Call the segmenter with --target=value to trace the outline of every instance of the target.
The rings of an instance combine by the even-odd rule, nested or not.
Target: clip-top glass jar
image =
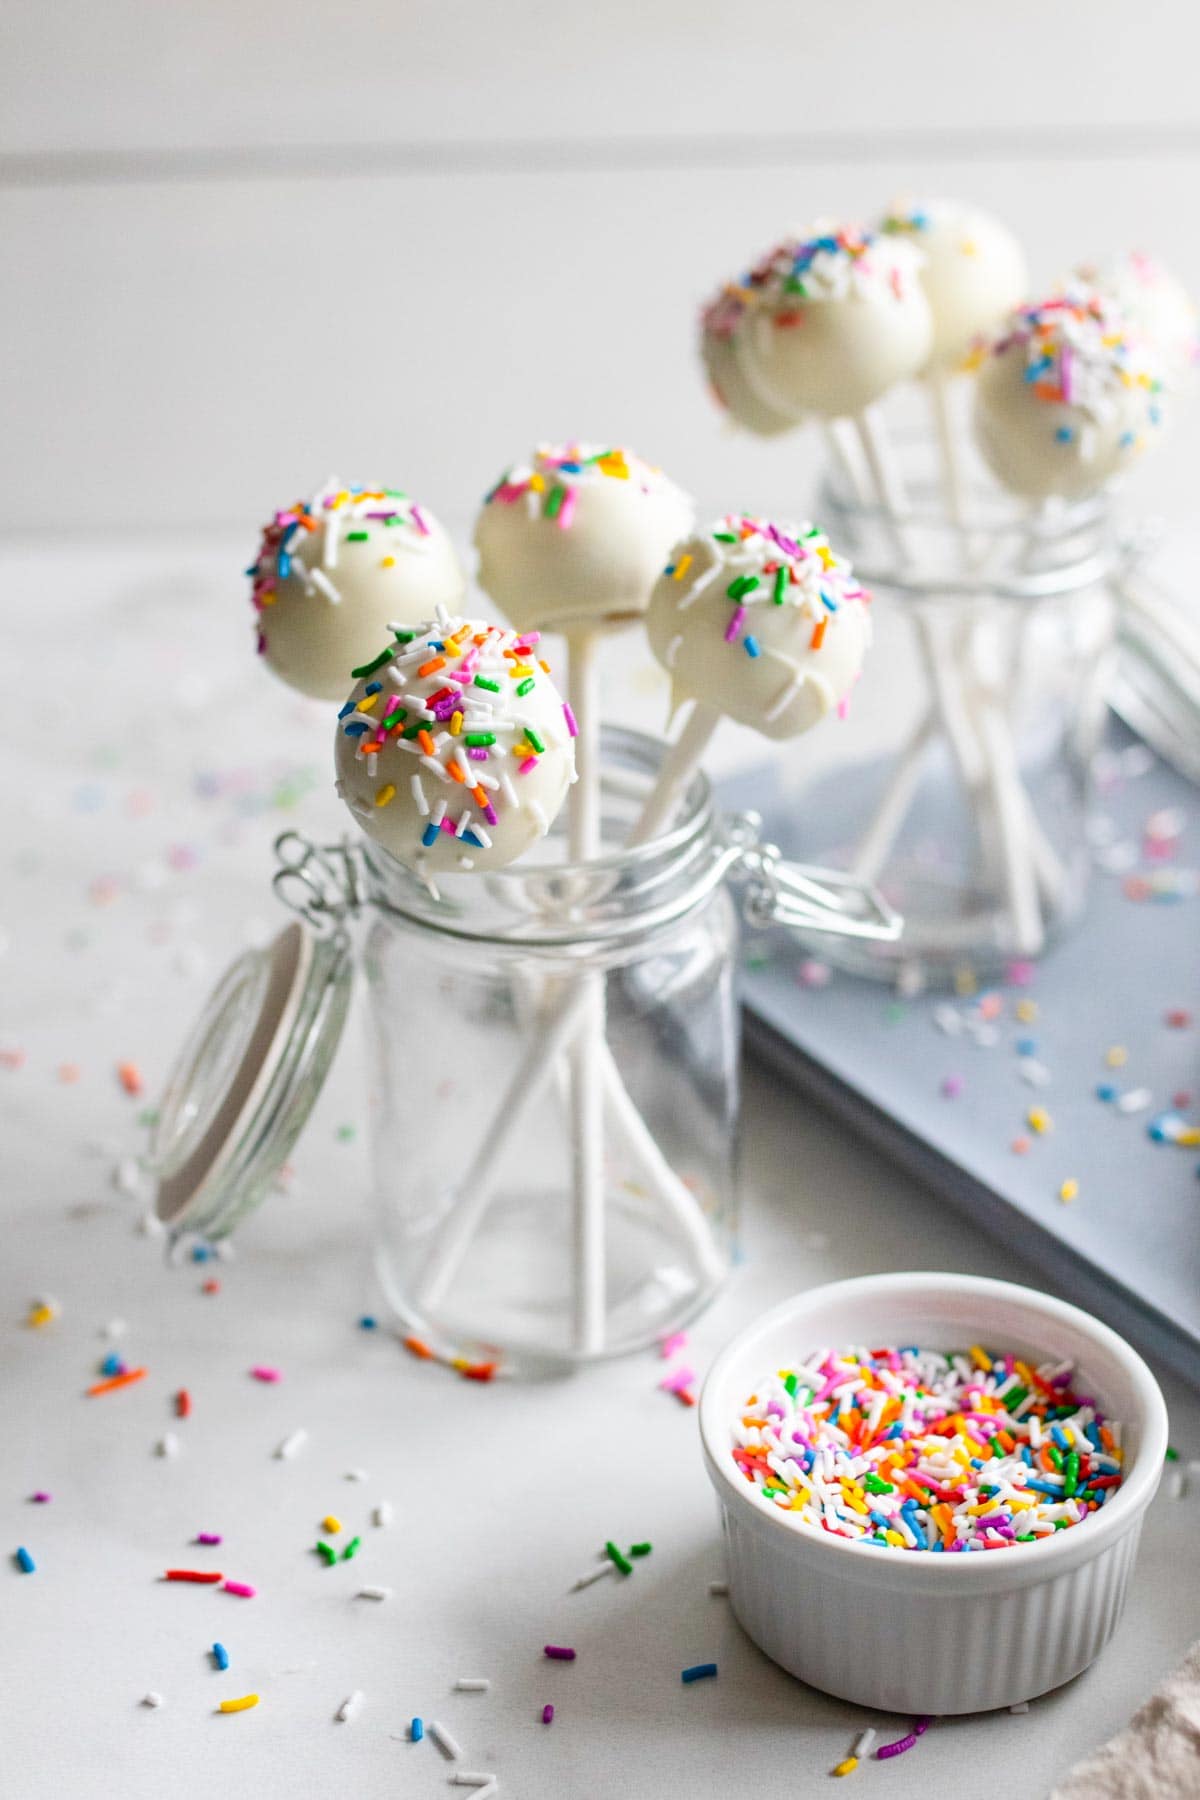
[[[443,1353],[528,1372],[633,1350],[680,1326],[709,1300],[730,1266],[735,1236],[739,1026],[735,984],[737,917],[729,883],[740,883],[748,919],[878,938],[897,932],[900,921],[860,883],[789,865],[759,840],[752,815],[718,816],[706,778],[694,777],[673,828],[638,849],[622,849],[654,779],[663,745],[632,731],[605,730],[602,743],[603,855],[587,864],[566,864],[561,821],[528,860],[488,874],[441,877],[436,891],[371,842],[320,849],[292,833],[280,840],[276,892],[301,915],[266,951],[249,951],[224,979],[187,1046],[162,1105],[156,1145],[160,1215],[175,1230],[220,1237],[263,1196],[306,1119],[346,1017],[352,963],[348,924],[362,914],[377,1267],[385,1295],[403,1325]]]
[[[842,738],[836,777],[810,786],[795,802],[796,830],[784,838],[785,848],[876,883],[905,917],[904,937],[885,944],[835,941],[820,953],[860,972],[934,987],[970,975],[993,977],[1015,960],[1036,957],[1083,915],[1091,864],[1088,832],[1093,760],[1103,735],[1114,642],[1113,570],[1119,550],[1107,497],[1031,508],[994,491],[968,489],[960,517],[948,513],[930,445],[905,445],[906,509],[895,516],[856,497],[843,473],[828,473],[819,505],[831,532],[874,593],[877,640]]]

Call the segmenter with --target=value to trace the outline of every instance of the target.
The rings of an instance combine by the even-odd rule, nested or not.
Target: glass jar
[[[442,1355],[529,1374],[640,1348],[687,1322],[713,1295],[731,1264],[735,1239],[739,1032],[735,884],[750,922],[874,936],[895,934],[900,920],[859,883],[782,863],[773,847],[759,844],[753,815],[718,816],[706,777],[694,776],[673,827],[638,849],[622,848],[653,784],[664,746],[633,731],[602,733],[602,856],[583,865],[564,862],[565,818],[521,864],[485,874],[440,876],[435,890],[369,841],[320,849],[292,832],[280,839],[276,892],[300,915],[266,950],[247,951],[222,981],[186,1046],[161,1107],[155,1146],[159,1215],[173,1230],[219,1239],[262,1197],[302,1128],[334,1051],[349,1003],[352,922],[360,918],[377,1266],[383,1290],[402,1328]]]
[[[841,471],[825,476],[819,515],[875,596],[876,641],[839,743],[840,759],[795,800],[796,828],[783,836],[786,849],[875,882],[906,920],[902,938],[890,942],[832,941],[820,954],[860,972],[919,986],[1000,974],[1012,961],[1035,957],[1080,919],[1087,897],[1092,760],[1102,738],[1114,642],[1112,576],[1117,550],[1110,510],[1104,499],[1030,509],[995,492],[969,491],[959,521],[948,515],[929,450],[919,444],[904,450],[907,504],[894,516],[857,498]]]

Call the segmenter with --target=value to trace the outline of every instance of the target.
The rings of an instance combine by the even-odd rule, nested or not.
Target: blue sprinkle
[[[350,721],[344,728],[344,735],[359,736],[370,730],[371,726],[368,721],[362,718]]]
[[[230,1660],[226,1648],[219,1642],[214,1642],[212,1646],[212,1656],[216,1669],[223,1671],[228,1669]]]
[[[820,596],[828,611],[835,612],[838,610],[838,602],[823,588],[820,592]]]
[[[418,1717],[414,1717],[411,1722],[410,1733],[411,1742],[416,1743],[422,1741],[424,1734],[424,1729],[423,1720]]]
[[[1016,1048],[1018,1054],[1026,1057],[1037,1055],[1038,1044],[1036,1039],[1026,1037],[1017,1041]]]
[[[756,638],[748,634],[744,640],[744,647],[747,654],[752,658],[757,659],[761,654],[761,648]]]
[[[346,718],[351,713],[355,710],[356,703],[353,701],[348,701],[340,710],[337,716],[339,720]]]
[[[1052,1424],[1050,1433],[1055,1442],[1060,1449],[1068,1452],[1072,1449],[1072,1445],[1066,1434],[1058,1424]]]
[[[439,827],[431,823],[424,830],[421,841],[425,848],[431,848],[437,841],[439,833]]]
[[[684,1684],[689,1684],[704,1679],[716,1677],[718,1673],[718,1665],[714,1662],[694,1666],[684,1669],[681,1673],[681,1679]]]
[[[100,1366],[100,1374],[105,1377],[115,1376],[123,1372],[123,1364],[120,1357],[113,1351],[104,1360]]]
[[[1055,1486],[1043,1481],[1034,1479],[1026,1479],[1024,1483],[1024,1490],[1030,1490],[1042,1493],[1057,1500],[1063,1499],[1063,1487]]]
[[[208,1261],[211,1257],[212,1253],[208,1245],[202,1244],[197,1244],[192,1247],[191,1256],[193,1262],[200,1263]]]
[[[1117,1090],[1114,1085],[1107,1083],[1101,1083],[1096,1086],[1095,1091],[1096,1098],[1103,1102],[1110,1103],[1116,1099]]]
[[[1136,441],[1136,437],[1133,432],[1128,430],[1120,434],[1118,442],[1120,449],[1127,449],[1132,447]]]
[[[364,1315],[358,1321],[360,1328],[364,1330],[374,1330],[377,1326],[377,1321],[374,1316]]]
[[[970,1465],[976,1469],[980,1469],[984,1467],[984,1460],[977,1458],[970,1458]]]
[[[869,1514],[870,1520],[881,1530],[885,1532],[891,1529],[891,1521],[885,1516],[876,1511],[872,1510]]]
[[[1063,424],[1057,428],[1055,434],[1056,441],[1062,444],[1068,444],[1072,442],[1075,434],[1072,428]]]
[[[286,580],[290,576],[292,559],[281,546],[277,556],[277,575],[280,580]]]
[[[17,1563],[22,1571],[27,1574],[31,1574],[36,1571],[36,1565],[33,1558],[28,1550],[23,1546],[18,1548],[15,1554]],[[713,1672],[715,1673],[715,1666]]]
[[[381,683],[376,681],[367,685],[364,691],[364,697],[368,697],[376,694],[381,691]]]
[[[1021,1460],[1029,1467],[1033,1467],[1033,1459],[1031,1450],[1028,1445],[1022,1445],[1020,1449]]]
[[[482,840],[471,831],[463,831],[460,841],[473,847],[479,848],[483,848]]]

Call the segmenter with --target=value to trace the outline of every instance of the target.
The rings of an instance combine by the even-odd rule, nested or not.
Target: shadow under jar
[[[839,745],[843,754],[835,776],[806,789],[799,815],[812,823],[787,848],[875,883],[905,918],[904,938],[891,942],[829,942],[819,954],[861,973],[892,979],[904,968],[917,984],[948,985],[964,968],[983,976],[997,975],[1013,960],[1035,957],[1082,917],[1091,873],[1088,831],[1093,759],[1102,740],[1114,642],[1114,607],[1109,582],[1118,551],[1108,499],[1030,507],[992,491],[969,490],[961,522],[947,515],[931,452],[919,444],[905,450],[908,506],[895,518],[855,497],[845,478],[832,470],[824,479],[819,514],[876,596],[877,643]]]

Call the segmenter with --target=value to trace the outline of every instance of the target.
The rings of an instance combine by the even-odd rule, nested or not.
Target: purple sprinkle
[[[486,749],[476,747],[468,750],[468,756],[470,760],[486,762],[489,760],[488,753]]]
[[[430,535],[430,530],[418,503],[412,503],[410,510],[413,521],[421,535],[426,536]]]
[[[876,1752],[877,1759],[884,1760],[900,1755],[913,1747],[917,1741],[917,1736],[916,1732],[911,1732],[902,1738],[886,1745],[880,1746]]]
[[[725,643],[732,643],[736,640],[745,617],[745,608],[739,604],[735,610],[724,633]]]
[[[33,1493],[31,1497],[32,1502],[42,1504],[51,1502],[53,1497],[49,1492],[40,1490]]]
[[[572,709],[569,703],[564,702],[562,709],[569,734],[573,738],[578,735],[578,725]]]
[[[572,1661],[576,1659],[576,1652],[574,1648],[548,1644],[544,1648],[544,1653],[546,1657],[553,1660]]]
[[[493,806],[490,803],[483,809],[485,818],[489,824],[494,826],[499,824],[499,818]]]
[[[197,1544],[211,1546],[219,1545],[223,1542],[221,1534],[207,1533],[199,1533],[195,1540]]]
[[[948,1075],[941,1084],[941,1091],[944,1097],[949,1099],[956,1098],[964,1091],[965,1081],[962,1075]]]
[[[553,1703],[547,1703],[542,1710],[541,1718],[544,1725],[551,1724],[555,1714],[555,1709]]]

